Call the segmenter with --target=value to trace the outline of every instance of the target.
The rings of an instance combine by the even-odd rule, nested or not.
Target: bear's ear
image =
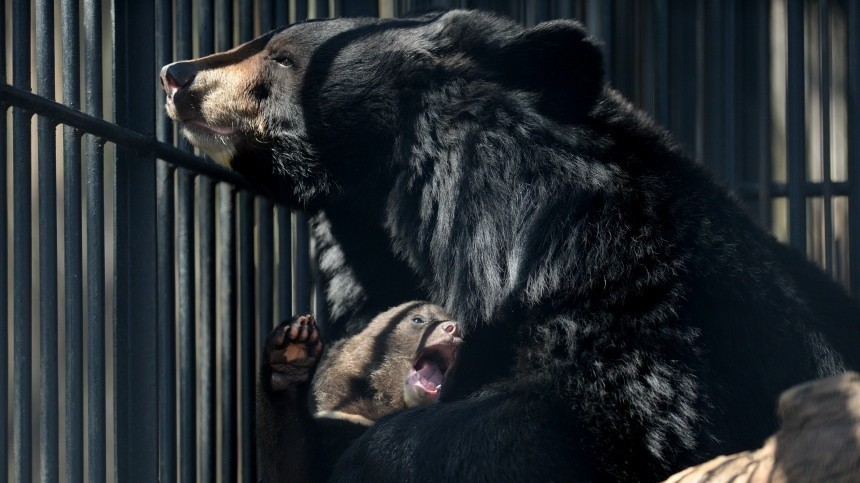
[[[578,22],[567,20],[555,20],[541,23],[511,38],[503,44],[496,67],[502,70],[502,76],[517,87],[540,94],[539,108],[543,113],[563,122],[574,122],[586,114],[593,106],[603,87],[604,75],[601,49]]]

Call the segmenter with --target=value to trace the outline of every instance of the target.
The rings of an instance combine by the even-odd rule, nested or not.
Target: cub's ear
[[[542,23],[515,36],[504,44],[497,65],[514,86],[540,94],[539,109],[545,114],[562,122],[575,122],[587,113],[593,106],[603,87],[604,77],[602,53],[595,41],[578,22],[567,20],[555,20]]]

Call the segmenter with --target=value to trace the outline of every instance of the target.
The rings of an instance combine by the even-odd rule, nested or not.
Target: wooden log
[[[779,399],[778,412],[783,425],[780,431],[766,441],[763,447],[757,450],[719,457],[671,476],[665,483],[715,483],[728,482],[739,483],[860,482],[860,373],[851,372],[799,385],[784,392]]]

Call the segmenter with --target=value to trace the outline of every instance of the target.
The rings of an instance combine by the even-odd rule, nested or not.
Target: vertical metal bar
[[[262,34],[271,31],[274,27],[274,22],[275,18],[274,13],[275,9],[272,0],[258,0],[259,4],[259,11],[260,33]]]
[[[274,273],[274,232],[273,221],[274,214],[271,200],[261,197],[258,201],[258,237],[257,242],[258,264],[258,301],[257,305],[259,313],[259,338],[258,349],[263,347],[264,339],[274,326],[273,304],[274,300],[274,285],[273,281]]]
[[[848,97],[848,178],[850,185],[849,207],[850,279],[852,291],[856,299],[860,299],[860,62],[847,61]],[[847,59],[860,59],[860,2],[847,2],[847,30],[848,38]]]
[[[198,6],[199,8],[199,18],[197,23],[199,30],[199,55],[202,56],[208,55],[214,52],[215,45],[214,4],[213,0],[199,0]]]
[[[31,326],[32,322],[31,303],[32,278],[31,269],[31,169],[30,128],[31,114],[21,108],[13,108],[13,214],[14,218],[13,235],[13,318],[14,322],[13,349],[14,368],[13,373],[13,482],[28,483],[32,480],[31,457],[31,416],[32,412],[31,381],[32,362],[31,343]],[[13,5],[13,83],[17,88],[30,90],[30,2],[16,1]]]
[[[158,475],[160,483],[171,483],[177,481],[177,415],[175,309],[174,208],[174,179],[175,171],[172,165],[159,159],[156,167],[157,205],[157,263],[158,291],[157,295],[158,407]],[[163,66],[173,60],[173,20],[171,0],[158,0],[156,4],[156,66]],[[157,134],[159,141],[173,143],[173,123],[162,111],[157,121]],[[163,98],[161,89],[157,89],[157,98],[160,102]]]
[[[833,228],[832,191],[830,157],[830,138],[831,130],[830,126],[831,68],[830,25],[830,9],[828,0],[819,0],[819,37],[820,101],[821,123],[821,155],[824,213],[824,267],[827,273],[832,274],[833,270]]]
[[[726,178],[727,170],[727,151],[724,140],[725,114],[721,100],[725,97],[723,92],[725,80],[724,52],[722,37],[724,33],[723,16],[723,9],[724,1],[714,1],[706,2],[704,43],[704,52],[707,59],[704,63],[704,85],[703,110],[704,120],[703,159],[723,181],[728,182]]]
[[[88,438],[89,482],[100,483],[107,481],[106,454],[106,440],[105,303],[105,258],[103,141],[92,135],[87,135],[87,230],[88,250],[87,254],[88,310]],[[86,0],[84,4],[86,60],[85,64],[86,84],[86,109],[88,114],[101,119],[103,112],[102,53],[101,0]]]
[[[721,129],[723,141],[724,171],[723,176],[728,186],[732,189],[738,188],[739,154],[736,127],[737,123],[736,106],[737,86],[736,67],[736,40],[738,33],[736,26],[736,0],[724,0],[722,14],[724,19],[722,29],[723,36],[722,41],[722,56],[721,61],[723,68],[724,90],[722,108],[722,125]]]
[[[199,379],[198,408],[199,465],[200,481],[211,482],[215,481],[216,463],[216,434],[215,413],[216,409],[215,390],[215,318],[216,311],[215,302],[215,221],[214,206],[215,200],[214,181],[206,177],[200,177],[198,185],[199,193],[198,197],[199,249],[199,277],[198,329],[199,351],[197,359]]]
[[[330,16],[329,8],[329,4],[328,0],[310,0],[315,2],[316,12],[315,18],[326,18]]]
[[[116,481],[149,483],[157,480],[157,404],[156,335],[152,327],[156,317],[157,296],[156,253],[156,167],[154,154],[117,145],[115,170],[115,326],[115,367]],[[114,91],[115,118],[117,123],[148,136],[155,136],[155,99],[153,89],[138,89],[141,79],[154,79],[155,61],[152,40],[154,36],[154,8],[148,3],[113,1]]]
[[[175,0],[175,36],[176,58],[179,60],[189,59],[193,57],[193,26],[192,5],[191,0]],[[193,147],[189,141],[183,136],[178,136],[177,145],[182,149],[189,152],[193,151]],[[183,449],[180,445],[180,453]],[[180,457],[180,466],[182,465]],[[181,467],[179,472],[182,473]]]
[[[41,393],[40,428],[40,478],[42,482],[54,482],[59,480],[58,375],[58,322],[57,301],[58,295],[57,262],[56,165],[56,144],[55,137],[56,123],[44,117],[38,117],[39,159],[38,171],[39,211],[40,329],[40,389]],[[37,94],[43,97],[54,100],[54,57],[53,52],[54,34],[53,1],[39,0],[36,4],[36,48]]]
[[[174,169],[170,164],[159,160],[157,167],[157,242],[158,310],[157,320],[158,376],[159,482],[168,483],[177,481],[177,418],[176,411],[177,391],[176,387],[175,304],[174,219]]]
[[[256,384],[256,362],[254,358],[257,341],[254,336],[255,307],[254,292],[254,211],[253,196],[243,190],[239,195],[239,295],[240,299],[239,334],[239,341],[241,358],[240,365],[241,369],[240,378],[242,391],[240,395],[241,415],[241,424],[240,441],[255,442],[254,419],[254,407]],[[242,482],[256,481],[256,444],[242,444],[241,451]]]
[[[304,212],[296,211],[294,215],[294,232],[295,236],[294,245],[295,260],[294,264],[293,303],[293,307],[296,313],[306,313],[311,311],[311,295],[312,283],[310,271],[310,262],[309,231],[307,218]]]
[[[669,72],[670,68],[669,47],[669,0],[654,0],[654,49],[654,64],[655,70],[654,75],[655,92],[654,117],[662,126],[668,126],[669,122]]]
[[[789,215],[789,240],[791,245],[806,254],[806,201],[803,191],[806,174],[806,151],[804,69],[804,47],[803,0],[787,0],[787,51],[788,73],[786,98],[787,108],[786,130],[787,146],[788,171]]]
[[[239,28],[239,42],[242,43],[250,40],[254,37],[253,24],[253,4],[252,0],[238,0],[239,2],[238,18]]]
[[[758,92],[757,108],[754,113],[756,137],[756,147],[755,151],[759,169],[758,174],[758,184],[759,190],[758,207],[759,219],[763,227],[771,227],[771,179],[772,159],[771,147],[770,60],[770,0],[758,0],[755,4],[753,18],[755,19],[753,23],[754,34],[751,39],[755,44],[756,60],[754,69],[756,81],[756,92]]]
[[[65,319],[65,340],[66,392],[65,401],[66,423],[66,475],[70,483],[84,482],[83,383],[83,279],[81,211],[81,139],[79,131],[64,125],[64,219]],[[63,89],[64,103],[71,108],[80,109],[80,81],[79,77],[80,59],[78,46],[80,41],[79,6],[76,0],[63,0],[61,4],[63,40]]]
[[[290,21],[290,4],[295,2],[276,0],[274,4],[273,21],[274,28],[281,28],[287,26]],[[300,4],[303,2],[298,2],[296,3]]]
[[[235,208],[233,186],[222,182],[219,186],[219,223],[218,264],[219,278],[218,282],[219,328],[220,368],[221,420],[220,431],[221,437],[220,466],[221,482],[236,482],[238,478],[236,458],[238,439],[236,413],[237,404],[236,343],[236,274]]]
[[[217,21],[216,24],[217,29],[216,34],[216,46],[217,51],[222,51],[230,49],[234,45],[233,28],[233,5],[231,0],[215,0],[215,9]]]
[[[216,317],[215,296],[215,216],[214,212],[215,194],[215,182],[207,177],[200,177],[198,181],[199,197],[198,216],[200,243],[199,261],[200,295],[198,306],[198,333],[199,353],[197,358],[199,379],[198,394],[198,449],[200,481],[204,483],[215,481],[216,471],[216,425],[215,418],[216,408],[215,385],[216,378],[215,371],[216,364],[215,331]],[[199,19],[198,23],[200,38],[199,47],[201,56],[208,55],[215,51],[214,0],[200,0],[199,5]]]
[[[688,152],[694,152],[696,144],[696,88],[699,76],[696,64],[696,3],[686,0],[671,0],[667,15],[669,28],[667,57],[672,59],[668,66],[667,88],[663,92],[667,99],[667,124],[673,134],[684,146]]]
[[[308,0],[295,0],[295,22],[302,22],[308,18]],[[285,26],[289,23],[290,19],[288,18],[279,18],[279,27]],[[286,5],[287,2],[278,2],[281,4]]]
[[[0,99],[0,161],[0,220],[0,333],[3,337],[3,342],[0,342],[0,363],[4,367],[0,371],[0,476],[8,479],[9,471],[9,431],[7,418],[8,412],[8,327],[9,323],[8,312],[8,284],[7,280],[8,266],[8,225],[7,170],[8,164],[7,147],[7,115],[8,105]],[[0,65],[0,79],[7,83],[6,58],[4,53],[4,58]],[[0,38],[6,39],[5,16],[0,24]]]
[[[195,382],[196,378],[195,299],[194,214],[194,175],[185,169],[178,169],[177,174],[177,238],[178,290],[179,358],[179,368],[180,372],[179,389],[180,413],[179,417],[180,453],[179,463],[180,481],[196,481],[196,418],[195,414],[196,402]]]
[[[287,320],[293,315],[292,300],[292,245],[291,214],[289,208],[280,204],[277,209],[278,245],[279,260],[277,272],[278,274],[278,305],[279,309],[278,320],[283,321]]]
[[[155,39],[156,51],[156,66],[160,67],[173,61],[173,15],[172,0],[157,0],[155,7],[156,29]],[[157,139],[168,144],[172,144],[173,140],[173,133],[174,125],[163,110],[159,110],[160,112],[157,122]],[[155,82],[156,98],[160,101],[165,98],[160,83]]]

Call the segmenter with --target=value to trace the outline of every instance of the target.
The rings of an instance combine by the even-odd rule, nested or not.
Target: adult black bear
[[[477,11],[453,11],[400,20],[344,19],[305,22],[266,35],[225,53],[166,66],[162,71],[168,111],[195,145],[281,196],[316,213],[315,230],[334,321],[361,320],[401,301],[420,298],[445,306],[465,327],[467,341],[443,404],[408,409],[373,426],[342,455],[333,477],[339,480],[434,481],[654,480],[715,455],[755,447],[777,427],[773,404],[781,390],[808,379],[860,367],[859,307],[818,269],[762,231],[708,173],[676,147],[665,133],[603,82],[599,49],[575,21],[551,21],[529,28]]]
[[[257,399],[257,424],[264,480],[277,482],[324,481],[339,454],[378,419],[410,407],[436,403],[445,389],[447,378],[455,366],[459,347],[462,342],[458,325],[441,307],[414,300],[390,309],[374,318],[364,329],[327,347],[324,353],[313,315],[296,316],[276,327],[267,338],[263,353]]]

